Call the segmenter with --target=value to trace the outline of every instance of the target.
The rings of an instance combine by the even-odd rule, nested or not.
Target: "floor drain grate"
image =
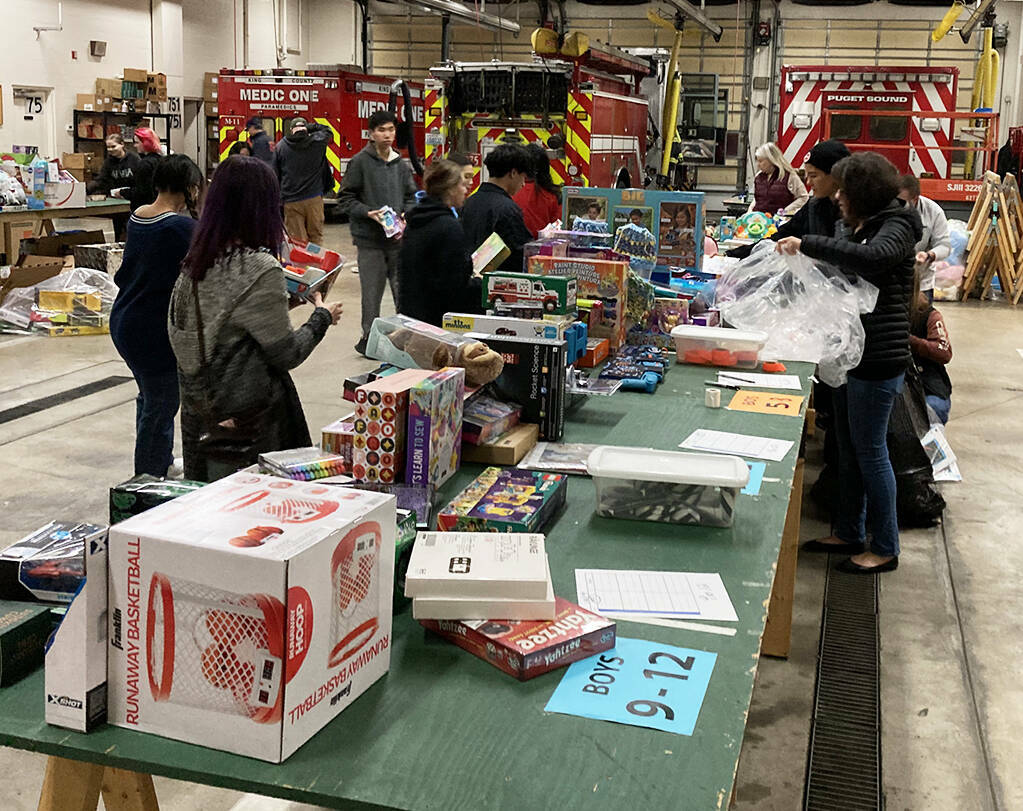
[[[829,562],[825,591],[803,808],[807,811],[855,811],[882,808],[880,714],[880,678],[877,576],[849,575],[834,570]]]

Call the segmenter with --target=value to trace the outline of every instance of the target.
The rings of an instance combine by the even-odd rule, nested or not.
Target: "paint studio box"
[[[109,723],[273,762],[287,758],[388,671],[390,654],[396,515],[393,495],[240,472],[120,523],[110,533],[109,584]]]

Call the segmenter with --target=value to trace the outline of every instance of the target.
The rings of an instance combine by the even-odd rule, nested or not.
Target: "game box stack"
[[[526,470],[489,467],[437,514],[437,529],[441,531],[496,532],[513,532],[530,533],[539,532],[552,518],[566,501],[567,475]]]
[[[498,617],[513,619],[553,619],[555,611],[555,600],[543,535],[526,533],[425,532],[417,536],[407,571],[405,592],[413,601],[413,618],[438,620]]]
[[[616,623],[559,597],[555,597],[555,618],[547,621],[525,620],[418,620],[423,627],[518,679],[524,681],[615,647]]]
[[[409,392],[408,441],[406,471],[406,482],[411,485],[439,487],[458,470],[460,464],[465,378],[465,372],[463,368],[447,367],[433,373],[413,386]]]

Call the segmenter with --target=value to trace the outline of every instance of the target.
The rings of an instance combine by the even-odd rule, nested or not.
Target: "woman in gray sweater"
[[[260,453],[311,445],[311,440],[297,392],[288,372],[304,361],[343,312],[341,303],[325,305],[318,293],[314,300],[315,308],[304,325],[292,330],[285,279],[277,255],[284,236],[278,180],[270,169],[258,159],[234,155],[223,162],[214,176],[193,241],[172,295],[167,329],[177,362],[181,399],[181,422],[185,478],[209,482],[255,462]]]

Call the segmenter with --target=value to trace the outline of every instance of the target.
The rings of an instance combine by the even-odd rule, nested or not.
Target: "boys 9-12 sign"
[[[571,665],[546,706],[547,711],[652,728],[677,734],[692,735],[716,660],[716,654],[652,642],[618,637],[615,648]]]

